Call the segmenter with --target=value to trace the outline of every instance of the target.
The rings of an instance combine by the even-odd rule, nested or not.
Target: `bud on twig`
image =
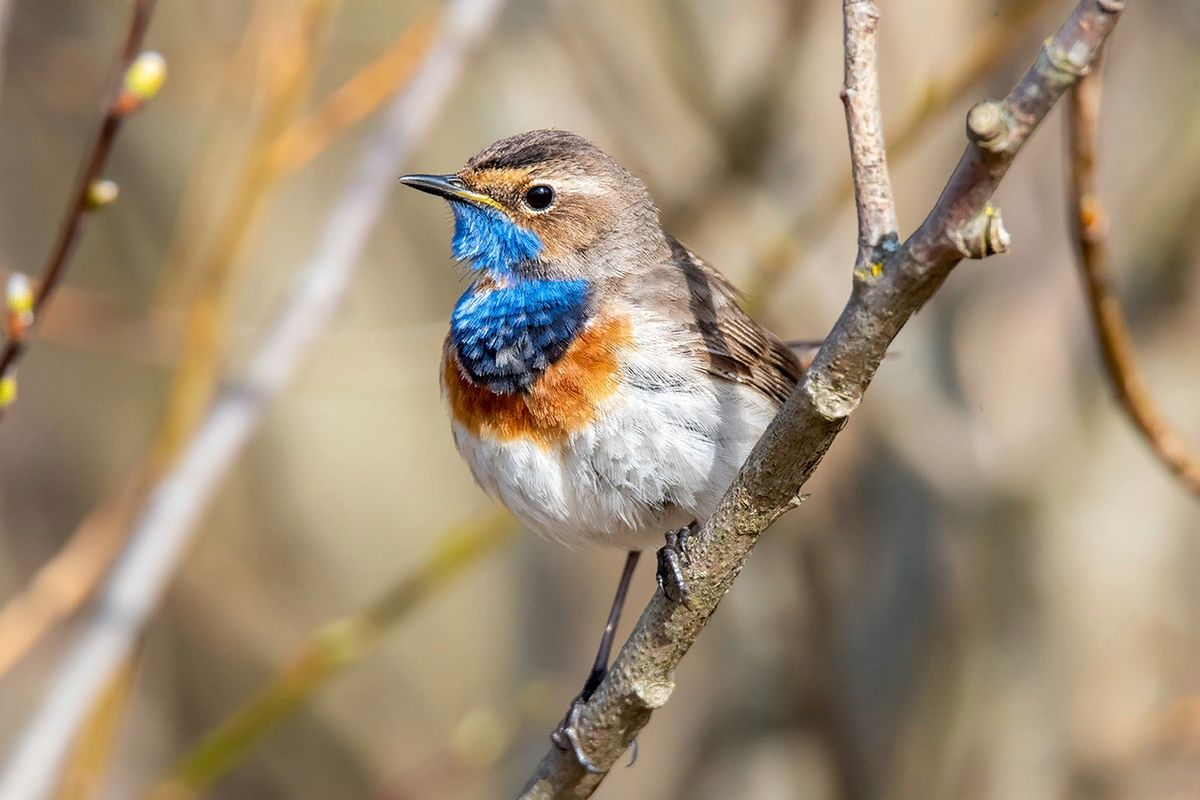
[[[0,410],[5,409],[12,404],[16,397],[16,380],[14,376],[6,376],[0,379]]]
[[[20,272],[16,272],[9,276],[6,287],[7,331],[10,341],[22,341],[33,321],[33,295],[31,285],[27,276]]]
[[[124,116],[139,111],[143,104],[153,98],[161,88],[166,79],[166,61],[162,55],[154,51],[145,51],[135,58],[126,71],[121,90],[115,103],[114,111]]]
[[[100,179],[93,182],[89,185],[87,203],[89,210],[98,210],[112,203],[118,198],[120,190],[119,185],[114,181],[107,179]]]

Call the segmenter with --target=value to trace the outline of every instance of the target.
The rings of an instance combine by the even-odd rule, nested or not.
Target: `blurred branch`
[[[155,447],[135,470],[133,482],[139,491],[136,506],[143,503],[152,480],[160,478],[195,429],[214,390],[226,348],[230,305],[244,262],[245,247],[265,207],[276,178],[269,155],[270,146],[296,112],[305,95],[319,38],[337,4],[337,0],[303,0],[299,13],[288,2],[268,30],[254,84],[267,99],[255,123],[248,151],[236,180],[233,194],[209,246],[201,248],[201,282],[189,312],[182,357],[177,365]],[[111,678],[91,712],[64,770],[64,792],[83,800],[102,782],[114,730],[121,719],[132,675],[132,665],[127,659]],[[89,581],[71,587],[76,598],[87,596],[125,543],[131,520],[127,516],[119,526],[109,524],[90,548]],[[76,550],[74,536],[58,554],[70,559]],[[82,537],[97,530],[84,526],[77,533]],[[47,567],[52,570],[58,555]]]
[[[1097,333],[1106,370],[1115,390],[1118,402],[1159,460],[1193,493],[1200,496],[1200,461],[1189,450],[1183,438],[1163,417],[1148,389],[1137,365],[1132,337],[1113,286],[1107,244],[1108,219],[1099,192],[1097,177],[1097,133],[1102,91],[1101,75],[1097,64],[1071,91],[1067,108],[1067,141],[1069,160],[1069,212],[1079,265],[1086,283],[1088,304]]]
[[[354,167],[347,188],[334,207],[318,239],[315,252],[299,275],[274,324],[267,330],[243,379],[231,382],[216,399],[177,462],[153,490],[132,533],[130,543],[99,600],[99,605],[81,638],[69,652],[32,721],[19,736],[11,759],[0,778],[0,800],[43,800],[51,790],[63,758],[84,714],[120,663],[157,602],[207,502],[259,424],[267,404],[276,397],[340,304],[357,262],[390,194],[397,165],[421,141],[462,71],[466,59],[483,40],[502,0],[452,0],[447,6],[433,45],[407,88],[392,102],[375,136],[370,139]]]
[[[326,625],[317,631],[290,666],[281,671],[268,685],[216,727],[178,761],[170,775],[147,794],[145,800],[190,800],[201,795],[235,766],[272,731],[299,710],[330,680],[371,652],[385,634],[421,602],[510,539],[516,525],[507,513],[497,512],[486,518],[443,534],[430,558],[414,573],[400,581],[362,612]]]
[[[213,219],[230,201],[226,185],[234,182],[229,175],[236,169],[242,169],[251,148],[246,140],[251,121],[261,118],[272,101],[266,86],[275,72],[266,53],[274,49],[269,44],[278,28],[288,23],[280,19],[283,14],[296,15],[295,5],[277,0],[253,0],[237,46],[226,60],[227,66],[220,75],[220,86],[205,112],[196,156],[191,160],[168,242],[155,275],[156,285],[152,308],[173,308],[190,305],[201,263],[206,256],[217,222]]]
[[[103,501],[86,516],[63,547],[39,569],[31,581],[0,610],[0,677],[7,673],[53,625],[77,609],[100,580],[124,541],[124,536],[151,483],[144,464],[136,468],[120,489]]]
[[[1027,29],[1051,0],[1028,0],[1007,7],[1007,11],[984,25],[960,60],[945,72],[948,77],[932,80],[925,89],[919,101],[900,123],[887,131],[886,139],[890,143],[889,154],[896,162],[910,153],[932,122],[940,118],[947,109],[963,99],[968,91],[1006,59],[1026,40]],[[773,287],[802,256],[808,242],[829,229],[833,221],[854,195],[854,186],[849,174],[831,183],[806,205],[790,229],[761,249],[755,260],[756,265],[745,287],[748,310],[760,309]]]
[[[406,28],[386,51],[340,86],[318,110],[285,130],[272,147],[272,162],[277,174],[287,174],[299,170],[337,138],[394,94],[411,75],[430,45],[436,15],[427,12]]]
[[[93,590],[123,546],[134,512],[143,502],[153,482],[163,474],[201,418],[217,381],[226,338],[228,310],[245,243],[276,174],[270,169],[270,147],[294,114],[307,83],[317,39],[335,4],[330,0],[308,0],[298,16],[289,6],[278,21],[286,30],[267,33],[276,41],[263,47],[270,52],[261,81],[265,104],[235,188],[232,202],[208,247],[195,243],[204,267],[202,281],[188,316],[185,340],[153,452],[136,467],[122,488],[88,515],[54,557],[39,569],[30,584],[0,610],[0,675],[4,674],[57,622],[76,609]]]
[[[578,739],[585,755],[601,772],[588,771],[570,752],[551,747],[522,793],[523,798],[587,798],[672,691],[674,671],[730,587],[763,531],[781,515],[800,503],[800,491],[860,401],[890,344],[904,324],[933,294],[963,257],[983,257],[1006,248],[1007,236],[990,199],[1021,147],[1059,98],[1085,70],[1113,26],[1123,5],[1119,0],[1083,0],[1057,34],[1045,42],[1036,62],[1004,100],[978,104],[968,114],[967,129],[970,143],[935,206],[920,227],[876,268],[855,269],[851,297],[809,370],[751,453],[723,500],[690,545],[684,575],[690,590],[690,607],[668,601],[660,591],[654,595],[598,690],[576,716]]]
[[[55,800],[88,800],[99,797],[107,766],[119,739],[117,733],[125,714],[125,709],[140,670],[141,653],[137,652],[124,661],[90,711],[88,718],[81,727]]]
[[[243,265],[246,245],[266,208],[270,194],[279,177],[272,156],[272,146],[294,118],[306,94],[320,37],[339,0],[306,0],[298,14],[288,5],[268,29],[263,47],[261,89],[266,99],[252,134],[249,149],[236,180],[231,201],[225,207],[209,246],[200,249],[200,284],[186,324],[183,352],[172,387],[157,445],[157,455],[165,464],[172,460],[194,430],[209,403],[218,380],[224,352],[234,285]]]
[[[15,0],[0,0],[0,84],[2,84],[7,62],[6,54],[9,35],[11,28],[12,16],[12,12],[15,5]]]
[[[33,296],[28,321],[16,326],[10,324],[8,341],[0,357],[0,419],[15,397],[15,366],[25,351],[31,327],[61,280],[85,226],[89,212],[115,198],[111,190],[103,197],[95,195],[94,189],[102,174],[114,141],[124,121],[141,108],[145,101],[154,95],[161,84],[165,66],[156,54],[138,54],[157,0],[135,0],[129,27],[118,60],[116,83],[106,99],[106,113],[89,152],[57,240],[51,250],[38,287]],[[140,72],[137,68],[140,59],[149,69]]]

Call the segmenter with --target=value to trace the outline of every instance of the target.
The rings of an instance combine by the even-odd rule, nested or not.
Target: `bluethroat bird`
[[[617,619],[641,548],[667,537],[658,557],[658,584],[671,601],[687,603],[687,591],[679,569],[690,530],[710,515],[758,438],[800,378],[803,364],[790,347],[758,324],[738,305],[738,291],[722,274],[661,229],[658,211],[644,183],[586,139],[561,130],[535,130],[498,141],[472,158],[454,175],[403,175],[403,184],[447,199],[454,216],[453,253],[475,279],[453,308],[441,366],[441,385],[456,445],[478,484],[534,532],[566,544],[618,546],[630,550],[596,662],[578,700],[586,702],[605,674]]]

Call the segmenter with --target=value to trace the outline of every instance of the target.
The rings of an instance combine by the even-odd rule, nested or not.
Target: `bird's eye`
[[[532,209],[539,210],[545,209],[553,203],[554,199],[554,191],[550,186],[544,185],[536,185],[527,190],[525,197],[526,202]]]

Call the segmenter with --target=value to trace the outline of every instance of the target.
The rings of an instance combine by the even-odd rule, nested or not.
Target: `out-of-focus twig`
[[[1163,416],[1153,398],[1137,365],[1133,341],[1112,282],[1107,244],[1108,218],[1100,196],[1097,175],[1098,123],[1102,91],[1101,75],[1098,63],[1072,90],[1068,101],[1066,134],[1069,166],[1069,213],[1079,264],[1086,285],[1089,310],[1096,329],[1105,368],[1113,385],[1118,402],[1158,459],[1193,493],[1200,496],[1200,461],[1189,449],[1184,439]]]
[[[269,55],[259,82],[264,105],[233,194],[234,201],[218,226],[210,246],[196,248],[204,251],[202,281],[189,313],[182,353],[176,368],[162,424],[152,453],[137,466],[119,491],[92,510],[53,558],[41,567],[29,585],[0,609],[0,676],[6,673],[52,625],[70,613],[90,594],[122,548],[135,509],[144,501],[146,492],[176,456],[200,418],[215,386],[226,339],[227,313],[245,241],[264,202],[275,173],[270,167],[270,147],[295,113],[307,83],[317,39],[334,6],[333,0],[307,0],[301,14],[288,9],[279,16],[285,30],[267,31]]]
[[[11,27],[12,16],[12,12],[15,5],[15,0],[0,0],[0,84],[2,84],[4,75],[4,68],[6,64],[6,57],[8,38]]]
[[[941,117],[948,108],[962,100],[975,85],[1026,40],[1027,29],[1051,0],[1028,0],[1009,5],[1006,11],[982,26],[962,58],[945,72],[946,77],[931,81],[918,102],[899,123],[887,128],[888,154],[895,162],[910,153],[930,124]],[[802,256],[808,244],[828,228],[854,196],[854,184],[847,174],[828,185],[807,204],[787,231],[763,247],[756,257],[754,270],[744,285],[748,310],[759,311],[773,287]]]
[[[181,757],[169,776],[146,795],[146,800],[188,800],[199,796],[233,768],[259,743],[304,705],[327,682],[371,652],[385,634],[426,598],[509,540],[516,526],[510,515],[498,511],[487,518],[445,533],[428,560],[414,573],[401,580],[361,612],[321,627],[290,665],[277,674],[271,682]]]
[[[136,503],[145,501],[144,490],[165,471],[199,421],[215,387],[225,352],[231,300],[243,265],[245,246],[266,204],[275,175],[269,156],[270,145],[294,116],[305,94],[319,37],[337,5],[337,0],[303,0],[298,14],[289,2],[276,16],[276,24],[268,28],[258,78],[254,83],[265,99],[229,203],[210,243],[201,257],[201,281],[189,312],[182,357],[176,368],[155,447],[135,470],[133,479],[143,491]],[[85,800],[102,780],[114,731],[123,714],[133,667],[127,660],[116,672],[93,710],[64,769],[64,792],[79,800]],[[71,587],[76,599],[88,595],[125,543],[129,519],[111,519],[106,527],[82,526],[78,536],[95,535],[95,541],[70,539],[60,552],[67,557],[85,546],[92,557],[87,565],[91,580]],[[53,570],[58,554],[46,567]]]
[[[165,463],[173,459],[202,416],[216,385],[224,354],[229,310],[247,246],[279,176],[272,157],[272,146],[294,118],[306,94],[319,39],[337,5],[337,0],[305,0],[298,14],[286,7],[267,31],[263,48],[261,89],[265,101],[228,205],[224,209],[211,241],[200,261],[200,282],[186,325],[183,352],[172,388],[156,449],[158,457]]]
[[[79,524],[66,545],[39,569],[31,581],[0,610],[0,677],[8,672],[53,625],[77,609],[101,579],[124,540],[124,535],[150,483],[145,466],[134,469],[121,488],[94,508]]]
[[[90,712],[87,720],[81,728],[70,759],[67,765],[56,800],[89,800],[99,796],[107,765],[119,739],[117,734],[140,668],[140,653],[136,653],[123,662]]]
[[[429,46],[436,16],[430,11],[408,26],[385,52],[342,84],[317,110],[285,131],[273,145],[271,154],[274,168],[280,175],[298,171],[337,138],[385,101],[407,80]]]
[[[689,605],[670,602],[660,590],[654,595],[594,696],[572,715],[581,752],[592,764],[589,770],[573,752],[552,745],[520,796],[529,799],[588,798],[673,690],[674,671],[734,581],[762,533],[782,514],[800,504],[800,491],[860,401],[890,344],[906,322],[934,293],[962,258],[983,257],[1006,249],[1007,236],[990,199],[1022,146],[1064,92],[1081,76],[1115,24],[1123,4],[1120,0],[1082,0],[1060,30],[1044,44],[1036,61],[1004,100],[979,103],[967,114],[969,144],[932,211],[919,228],[876,269],[855,269],[851,297],[808,371],[757,444],[717,508],[691,542],[683,574],[689,588]]]
[[[276,397],[338,307],[361,254],[391,192],[398,164],[423,137],[456,82],[468,57],[483,38],[500,7],[502,0],[453,0],[447,5],[431,48],[407,88],[394,101],[355,165],[348,183],[319,236],[314,254],[302,269],[277,318],[257,348],[244,378],[230,383],[217,398],[171,470],[157,483],[132,533],[129,546],[114,571],[81,638],[67,654],[33,719],[17,740],[15,749],[0,778],[0,800],[43,800],[54,785],[62,759],[87,709],[120,663],[157,602],[207,502],[258,425],[268,402]]]
[[[95,191],[115,139],[124,121],[159,90],[166,66],[158,54],[138,54],[157,0],[135,0],[131,21],[117,63],[117,82],[107,95],[105,116],[90,148],[61,229],[43,270],[40,284],[33,296],[30,320],[33,324],[60,281],[84,229],[90,211],[114,197],[108,184],[102,194]],[[6,346],[0,356],[0,384],[4,387],[0,405],[0,419],[15,397],[15,368],[26,348],[30,331],[27,324],[19,332],[11,330]],[[138,70],[140,57],[145,69]]]

